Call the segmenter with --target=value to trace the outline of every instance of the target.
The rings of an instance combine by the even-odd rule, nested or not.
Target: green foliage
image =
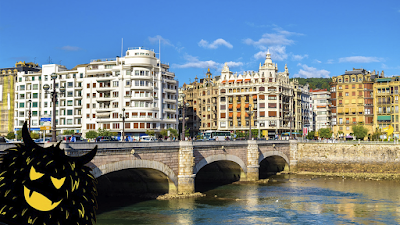
[[[30,135],[32,139],[38,139],[40,137],[39,133],[31,132]]]
[[[382,134],[381,130],[378,128],[377,127],[374,133],[373,133],[371,137],[373,141],[374,140],[379,140],[379,139]]]
[[[64,130],[63,133],[63,135],[71,135],[75,134],[74,130]]]
[[[254,137],[258,137],[258,130],[256,129],[252,129],[251,131],[253,139]],[[260,132],[261,132],[261,131],[260,130]]]
[[[166,137],[168,135],[168,131],[164,129],[163,128],[160,132],[160,134],[164,137]]]
[[[185,125],[185,137],[189,137],[190,135],[190,128],[187,128]]]
[[[15,137],[15,136],[14,132],[9,132],[6,136],[7,139],[14,139]]]
[[[155,135],[155,131],[153,130],[146,130],[146,132],[145,133],[149,136],[154,136]]]
[[[307,139],[312,140],[314,139],[315,131],[312,131],[308,132],[308,133],[306,137]]]
[[[332,132],[330,128],[321,128],[320,130],[319,128],[318,134],[319,132],[319,137],[324,138],[326,138],[327,139],[332,137]]]
[[[368,129],[361,125],[355,125],[353,126],[352,127],[353,133],[356,138],[356,139],[360,139],[362,140],[366,137],[368,133]]]
[[[92,130],[90,132],[89,130],[86,134],[86,138],[89,139],[93,139],[97,137],[98,136],[99,136],[97,132]]]
[[[22,139],[22,130],[18,130],[17,133],[17,139]]]
[[[307,82],[309,85],[310,89],[325,89],[330,90],[330,87],[329,83],[333,80],[330,78],[294,78],[298,80],[300,85],[305,85]],[[293,78],[289,80],[292,81]]]
[[[98,134],[98,136],[113,136],[113,134],[110,130],[104,129],[99,128],[97,132]]]
[[[168,128],[168,129],[170,132],[170,136],[173,137],[178,137],[178,131],[177,130],[172,128]]]

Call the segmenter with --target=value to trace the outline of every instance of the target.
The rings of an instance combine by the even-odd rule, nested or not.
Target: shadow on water
[[[99,214],[115,210],[137,203],[149,200],[155,199],[159,196],[169,192],[169,186],[167,177],[161,172],[151,169],[127,169],[107,174],[102,176],[97,179],[98,181],[97,187],[98,193],[97,199],[98,207],[97,213]]]

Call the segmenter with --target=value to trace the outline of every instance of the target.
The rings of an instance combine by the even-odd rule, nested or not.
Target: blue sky
[[[279,71],[283,71],[286,63],[291,77],[330,77],[340,75],[353,68],[363,68],[368,70],[385,71],[385,76],[400,75],[400,1],[288,1],[132,1],[73,1],[11,1],[1,0],[0,8],[0,68],[13,66],[16,61],[34,61],[41,65],[49,62],[60,63],[70,69],[79,64],[88,63],[92,59],[109,58],[121,55],[121,38],[124,52],[130,47],[145,47],[153,49],[158,53],[158,40],[161,39],[161,60],[170,64],[170,71],[175,72],[180,83],[194,81],[194,77],[204,78],[208,65],[214,75],[218,75],[224,63],[227,62],[232,72],[257,71],[260,62],[264,62],[266,50],[270,50],[274,62],[278,63]]]

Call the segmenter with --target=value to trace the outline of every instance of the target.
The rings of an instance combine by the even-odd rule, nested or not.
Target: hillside
[[[332,80],[331,78],[294,78],[297,79],[299,82],[299,84],[304,85],[307,83],[309,84],[310,89],[325,89],[330,90],[330,87],[329,82],[333,81]],[[292,78],[289,80],[291,81],[294,79]]]

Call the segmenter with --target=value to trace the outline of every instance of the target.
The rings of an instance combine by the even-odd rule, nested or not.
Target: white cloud
[[[296,61],[300,61],[304,58],[308,58],[308,55],[306,54],[304,55],[292,55],[292,60]]]
[[[220,39],[216,39],[214,42],[210,43],[207,43],[209,42],[203,39],[197,44],[201,47],[212,49],[215,49],[219,47],[220,46],[225,46],[229,48],[233,48],[233,45],[223,39],[219,38]]]
[[[375,57],[356,56],[350,56],[352,57],[347,57],[339,58],[339,62],[341,63],[345,62],[358,63],[368,63],[377,62],[381,62],[383,59]]]
[[[159,39],[161,43],[166,45],[173,46],[175,46],[167,39],[166,39],[159,35],[157,35],[153,37],[148,37],[148,39],[152,45],[153,44],[158,43],[159,41]]]
[[[222,70],[222,68],[224,65],[224,63],[219,63],[212,60],[205,61],[201,61],[196,57],[186,54],[184,57],[187,62],[183,64],[172,64],[172,67],[181,68],[209,68],[207,67],[213,68],[218,70]],[[235,62],[231,61],[226,64],[230,67],[237,67],[245,65],[242,63],[244,62]]]
[[[290,45],[294,43],[294,41],[286,38],[285,35],[281,34],[271,34],[267,33],[262,35],[262,38],[258,39],[260,40],[255,41],[249,38],[245,39],[244,42],[246,44],[250,45],[254,45],[254,46],[265,50],[266,46],[264,45],[270,45],[268,46],[275,45]]]
[[[286,59],[287,59],[288,56],[286,52],[286,47],[284,46],[271,46],[269,49],[271,56],[272,59],[278,61],[282,61]],[[261,51],[255,54],[254,53],[254,58],[257,59],[263,59],[266,57],[267,51]]]
[[[313,61],[316,63],[320,63],[322,62],[316,59]]]
[[[68,46],[64,46],[60,48],[63,50],[68,51],[78,51],[82,49],[80,47],[72,46],[66,45]]]
[[[330,72],[326,70],[319,70],[313,67],[310,67],[304,64],[300,64],[300,63],[296,65],[303,67],[299,70],[300,71],[293,76],[295,77],[312,78],[319,78],[317,77],[324,78],[329,78]]]
[[[327,59],[327,64],[333,64],[334,62],[334,60],[333,59],[329,59],[328,61]]]

